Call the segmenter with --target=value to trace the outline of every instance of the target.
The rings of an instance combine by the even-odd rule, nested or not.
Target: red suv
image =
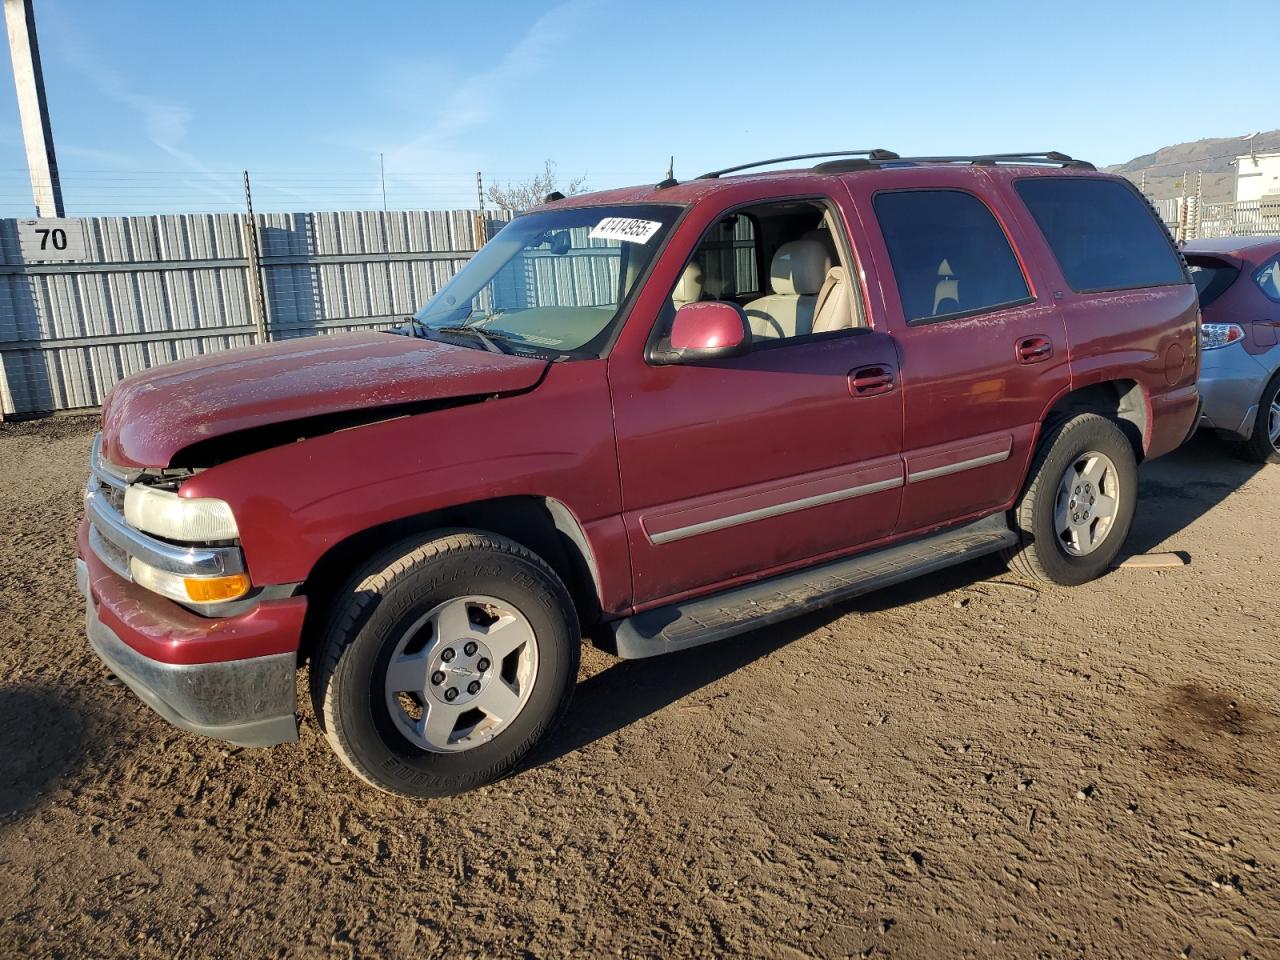
[[[1196,291],[1165,230],[1130,183],[1060,154],[905,158],[880,150],[816,155],[816,167],[731,176],[752,164],[696,178],[548,201],[510,223],[400,329],[295,340],[171,364],[121,382],[109,397],[93,456],[77,563],[93,649],[140,697],[176,725],[242,745],[268,745],[296,739],[295,671],[307,664],[316,715],[333,749],[356,774],[380,789],[425,797],[482,785],[513,769],[567,708],[585,636],[628,659],[686,649],[983,554],[1002,550],[1019,573],[1070,586],[1100,575],[1123,545],[1134,512],[1137,462],[1175,449],[1197,423],[1198,315]]]

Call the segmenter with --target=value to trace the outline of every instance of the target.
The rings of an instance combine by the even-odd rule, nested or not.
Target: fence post
[[[262,279],[262,267],[258,228],[252,205],[249,174],[245,169],[244,174],[244,185],[247,214],[244,231],[244,242],[247,265],[247,279],[251,313],[256,329],[257,342],[261,344],[270,341]]]
[[[8,382],[4,362],[4,354],[0,352],[0,423],[4,423],[7,413],[16,412],[15,406]]]

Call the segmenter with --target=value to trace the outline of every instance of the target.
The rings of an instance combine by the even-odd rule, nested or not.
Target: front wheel
[[[1114,560],[1129,532],[1135,510],[1137,480],[1136,461],[1130,441],[1115,423],[1096,414],[1082,414],[1060,423],[1048,431],[1039,446],[1025,491],[1012,512],[1011,520],[1020,542],[1004,554],[1012,571],[1031,578],[1066,585],[1078,585],[1102,575]]]
[[[504,776],[522,760],[566,709],[575,684],[580,652],[577,619],[568,593],[553,571],[534,554],[509,539],[477,531],[452,531],[402,543],[369,562],[338,598],[312,672],[312,699],[329,743],[344,764],[365,781],[385,791],[412,797],[444,796],[480,786]]]

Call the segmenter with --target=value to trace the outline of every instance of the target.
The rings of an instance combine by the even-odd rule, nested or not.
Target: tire
[[[1280,463],[1280,373],[1277,373],[1268,383],[1262,392],[1252,433],[1248,439],[1236,445],[1239,455],[1248,460],[1260,463]]]
[[[1048,427],[1037,449],[1024,493],[1010,514],[1010,523],[1020,542],[1003,553],[1011,571],[1028,578],[1068,586],[1080,585],[1104,574],[1127,539],[1136,504],[1137,471],[1133,447],[1116,423],[1096,414],[1081,414]],[[1074,480],[1068,485],[1068,470]]]
[[[490,783],[510,773],[563,715],[574,691],[580,655],[580,635],[574,606],[561,580],[538,556],[507,538],[475,530],[449,530],[405,541],[372,559],[356,573],[335,600],[324,637],[312,665],[311,688],[316,713],[331,748],[353,773],[380,790],[413,798],[448,796]]]

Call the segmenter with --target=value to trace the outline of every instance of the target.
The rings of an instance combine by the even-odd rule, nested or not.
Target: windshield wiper
[[[504,354],[511,352],[496,343],[495,337],[506,339],[510,339],[501,334],[487,334],[475,326],[467,325],[457,325],[437,327],[430,327],[423,323],[426,329],[433,332],[457,335],[467,335],[472,336],[479,340],[489,352]]]

